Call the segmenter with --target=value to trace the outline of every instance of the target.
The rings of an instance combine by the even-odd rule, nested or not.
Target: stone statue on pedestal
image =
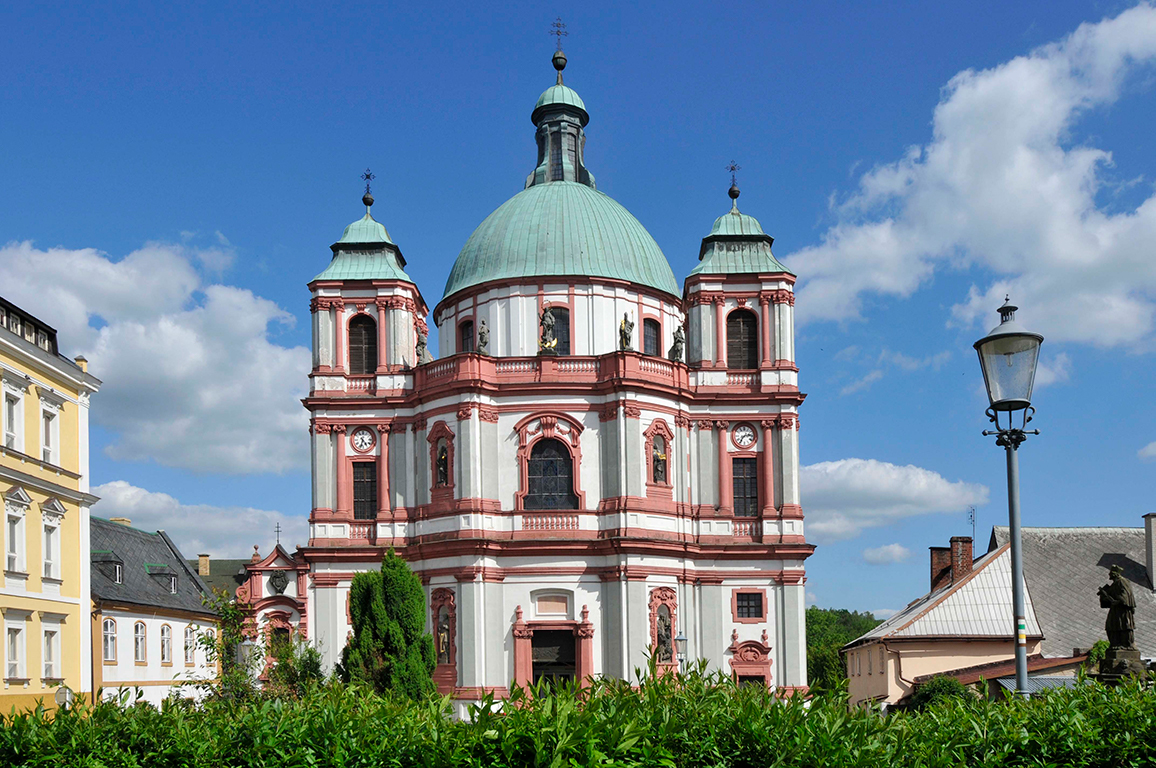
[[[481,355],[489,355],[488,347],[489,339],[489,330],[485,319],[481,319],[477,337],[478,340],[476,352]]]
[[[539,343],[539,355],[556,355],[557,339],[554,334],[555,320],[553,311],[550,306],[546,306],[540,317],[541,336]]]
[[[671,361],[678,362],[682,362],[683,358],[685,342],[685,335],[682,324],[675,329],[673,337],[673,343],[669,351],[668,357]]]
[[[1100,676],[1105,682],[1114,683],[1128,676],[1141,675],[1145,672],[1145,666],[1134,643],[1135,617],[1136,602],[1129,583],[1124,577],[1122,567],[1114,564],[1109,571],[1110,582],[1098,589],[1100,607],[1108,609],[1105,625],[1109,648],[1099,667]]]
[[[624,313],[622,321],[620,325],[620,350],[633,350],[632,335],[635,324],[629,318],[628,313]]]

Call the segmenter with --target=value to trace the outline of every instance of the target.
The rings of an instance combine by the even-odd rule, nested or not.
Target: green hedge
[[[356,687],[329,686],[315,690],[297,701],[269,700],[239,704],[211,700],[199,707],[167,704],[160,712],[146,705],[123,708],[107,704],[53,718],[41,712],[5,716],[0,731],[0,766],[267,766],[274,768],[309,766],[784,766],[1143,766],[1156,765],[1156,694],[1137,685],[1111,689],[1092,684],[1027,700],[996,704],[962,700],[943,701],[921,711],[884,715],[864,710],[848,711],[845,698],[825,695],[806,705],[800,697],[780,704],[760,688],[736,686],[691,674],[679,686],[668,680],[645,683],[637,690],[616,682],[602,682],[581,699],[568,690],[507,703],[502,714],[489,705],[480,708],[471,722],[451,721],[440,702],[414,704],[380,697]]]

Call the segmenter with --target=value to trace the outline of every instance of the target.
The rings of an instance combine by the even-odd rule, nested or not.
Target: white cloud
[[[1156,461],[1156,441],[1155,441],[1145,446],[1138,451],[1138,456],[1141,460],[1148,461]]]
[[[893,543],[873,548],[864,549],[862,554],[865,561],[874,565],[882,565],[902,562],[909,558],[912,552],[909,549],[898,543]]]
[[[130,519],[133,527],[144,530],[165,530],[186,558],[192,558],[201,553],[207,553],[216,558],[246,558],[252,554],[254,545],[259,545],[262,554],[267,554],[276,540],[274,525],[281,523],[281,543],[291,552],[297,544],[306,545],[308,537],[307,519],[303,516],[289,516],[277,511],[240,507],[183,504],[168,494],[148,491],[123,481],[113,481],[93,488],[93,493],[102,499],[93,506],[92,513],[102,518],[123,517]]]
[[[986,486],[962,481],[951,482],[934,471],[911,465],[902,466],[870,459],[848,458],[800,467],[800,482],[810,538],[818,542],[854,538],[865,528],[884,526],[914,515],[959,512],[971,505],[982,505],[988,502],[989,490]]]
[[[247,290],[225,285],[203,285],[196,264],[212,270],[228,263],[220,244],[208,249],[150,242],[117,262],[94,249],[37,249],[27,241],[0,246],[0,282],[7,298],[58,328],[62,351],[86,355],[91,372],[105,382],[93,402],[92,419],[118,435],[106,452],[115,459],[142,460],[199,471],[234,473],[277,472],[307,467],[306,414],[298,401],[306,393],[310,354],[306,348],[280,346],[269,337],[278,326],[293,324],[294,316]]]
[[[897,609],[891,609],[884,608],[871,611],[872,615],[877,619],[885,620],[890,618],[900,611]]]
[[[876,369],[857,380],[843,387],[840,391],[840,395],[844,396],[864,390],[883,377],[883,370]]]
[[[1130,209],[1113,212],[1097,203],[1097,194],[1111,189],[1103,171],[1112,165],[1112,153],[1073,138],[1073,128],[1084,114],[1116,103],[1127,79],[1156,60],[1156,8],[1146,2],[1096,24],[1084,24],[1067,37],[988,70],[959,72],[946,86],[934,114],[930,143],[910,148],[903,158],[862,174],[855,192],[832,209],[836,220],[817,244],[785,259],[801,278],[797,308],[799,322],[861,318],[864,299],[874,296],[908,297],[944,265],[975,267],[979,275],[995,275],[987,285],[976,285],[953,309],[954,320],[989,327],[1006,292],[1024,309],[1023,321],[1053,341],[1072,341],[1097,345],[1139,347],[1151,342],[1156,320],[1156,261],[1150,257],[1151,242],[1156,241],[1156,194]]]
[[[1043,387],[1058,383],[1064,383],[1069,381],[1071,373],[1071,360],[1067,353],[1060,353],[1049,359],[1041,359],[1038,364],[1035,381],[1035,387]]]

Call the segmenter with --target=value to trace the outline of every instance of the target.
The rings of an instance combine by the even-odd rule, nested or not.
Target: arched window
[[[524,499],[523,508],[529,510],[578,509],[578,498],[573,489],[573,461],[570,453],[562,442],[556,439],[540,439],[532,448],[527,468],[528,492]]]
[[[195,631],[192,626],[187,626],[184,631],[184,657],[186,666],[195,664],[195,654],[196,642]]]
[[[378,358],[376,324],[373,319],[366,315],[360,313],[349,322],[349,362],[351,374],[373,374],[377,368]]]
[[[172,664],[172,637],[171,626],[167,625],[162,625],[160,634],[161,648],[161,660],[162,664]]]
[[[102,621],[103,649],[103,660],[107,662],[115,662],[117,657],[116,648],[117,633],[115,619],[107,618]]]
[[[459,334],[460,342],[458,352],[465,353],[475,352],[475,337],[474,324],[472,320],[463,321],[459,326]]]
[[[644,354],[652,356],[661,356],[661,328],[659,322],[653,319],[645,319],[643,322],[643,350]]]
[[[552,308],[555,321],[554,332],[557,343],[555,350],[557,355],[571,355],[570,338],[570,320],[568,308],[554,306]]]
[[[147,659],[146,651],[147,647],[146,642],[147,638],[146,631],[146,625],[142,622],[137,622],[134,627],[134,658],[135,662],[144,663]]]
[[[754,313],[747,310],[740,309],[730,313],[727,319],[727,367],[731,369],[753,369],[758,367],[758,321]]]

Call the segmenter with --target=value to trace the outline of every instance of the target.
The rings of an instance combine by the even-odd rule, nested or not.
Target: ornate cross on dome
[[[725,169],[731,173],[732,181],[732,186],[737,186],[736,179],[736,172],[742,169],[736,162],[732,160]]]
[[[557,17],[555,21],[551,25],[551,30],[549,34],[557,37],[557,51],[562,51],[561,37],[568,36],[566,29],[566,25],[562,21],[560,17]]]
[[[370,182],[377,177],[373,174],[368,167],[360,178],[366,182],[366,190],[365,194],[368,195],[370,194]]]

